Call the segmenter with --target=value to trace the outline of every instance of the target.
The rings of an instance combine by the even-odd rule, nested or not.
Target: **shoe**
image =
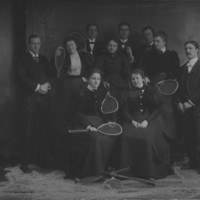
[[[180,168],[181,170],[194,169],[197,167],[197,163],[195,162],[190,162],[183,164]]]

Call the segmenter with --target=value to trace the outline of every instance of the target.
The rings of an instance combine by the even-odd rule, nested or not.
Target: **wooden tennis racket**
[[[74,38],[72,39],[76,42],[78,49],[78,51],[83,52],[87,52],[86,48],[85,37],[79,32],[72,32],[67,35],[72,38]]]
[[[113,122],[109,122],[101,125],[97,128],[97,132],[98,132],[102,134],[110,136],[116,136],[122,134],[122,132],[123,130],[121,125],[117,123]],[[77,133],[87,133],[91,131],[87,129],[79,129],[77,130],[68,130],[68,133],[72,134]]]
[[[172,79],[166,79],[168,80],[163,80],[155,84],[155,85],[158,89],[161,94],[166,95],[171,95],[175,94],[179,86],[178,82],[176,80]]]
[[[59,46],[59,48],[58,46],[55,52],[54,58],[54,62],[56,63],[54,63],[57,70],[57,75],[59,78],[60,74],[60,73],[64,64],[65,58],[65,49],[63,47]]]
[[[106,96],[102,102],[101,108],[101,112],[104,114],[109,114],[114,113],[118,110],[119,106],[117,99],[110,94],[110,85],[107,83],[105,87],[106,87],[107,91],[107,92]]]

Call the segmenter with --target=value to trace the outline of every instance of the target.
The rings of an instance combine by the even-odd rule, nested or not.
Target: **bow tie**
[[[123,42],[121,41],[119,42],[123,45],[127,44],[127,42]]]
[[[39,57],[38,56],[34,56],[33,59],[34,61],[39,62]]]
[[[95,44],[95,42],[93,42],[89,41],[89,44]]]

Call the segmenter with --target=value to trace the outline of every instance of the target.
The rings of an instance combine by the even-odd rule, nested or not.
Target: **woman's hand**
[[[91,126],[90,124],[86,129],[87,129],[92,132],[97,132],[97,129],[96,128]]]
[[[149,121],[145,120],[137,125],[139,126],[137,127],[142,128],[146,128],[148,126],[148,122]]]
[[[132,122],[131,122],[134,127],[137,128],[138,128],[139,123],[136,121],[132,120]]]

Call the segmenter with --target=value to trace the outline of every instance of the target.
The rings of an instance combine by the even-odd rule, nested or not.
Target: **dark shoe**
[[[180,168],[181,170],[194,169],[197,167],[197,163],[195,162],[190,162],[183,164]]]

